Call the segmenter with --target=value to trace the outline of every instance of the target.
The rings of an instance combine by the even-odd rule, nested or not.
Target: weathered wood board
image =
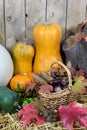
[[[40,23],[44,23],[45,21],[45,14],[46,4],[46,0],[26,0],[26,16],[27,14],[26,21],[26,38],[27,38],[29,42],[33,44],[34,43],[34,39],[32,38],[33,36],[32,32],[33,34],[33,29],[36,24]]]
[[[4,5],[3,0],[0,0],[0,44],[3,44],[5,47],[5,40],[4,27],[5,29],[4,20]]]
[[[65,31],[66,19],[66,8],[67,0],[48,0],[47,3],[47,18],[49,23],[57,23],[61,26],[63,31],[63,35],[65,35]],[[53,17],[50,17],[51,16]]]
[[[7,49],[8,49],[10,50],[16,42],[16,40],[20,41],[24,39],[25,37],[25,0],[6,0],[5,3],[5,21],[6,37],[6,45]]]
[[[68,29],[72,27],[74,27],[79,23],[83,22],[86,18],[86,14],[87,0],[75,0],[77,1],[72,0],[68,0],[67,7],[67,29]]]
[[[28,39],[29,43],[34,43],[33,34],[32,36],[34,26],[38,23],[44,23],[46,19],[47,18],[50,24],[51,23],[55,23],[55,22],[61,25],[63,32],[63,37],[65,36],[68,29],[75,26],[79,23],[80,23],[86,19],[87,19],[87,0],[75,0],[77,1],[71,0],[0,0],[0,43],[4,45],[7,49],[11,51],[12,48],[16,42],[16,40],[21,41],[25,39],[25,38]],[[50,16],[53,15],[53,17]]]

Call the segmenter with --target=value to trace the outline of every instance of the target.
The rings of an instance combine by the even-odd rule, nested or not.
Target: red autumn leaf
[[[47,84],[40,86],[40,88],[39,92],[46,93],[51,93],[49,92],[53,91],[53,86],[48,84]]]
[[[36,83],[29,83],[26,89],[26,93],[29,92],[29,91],[34,89],[34,87],[38,84]]]
[[[83,107],[83,105],[79,103],[75,102],[71,102],[68,106],[63,105],[59,107],[59,109],[58,110],[61,121],[66,128],[68,128],[68,130],[73,130],[73,122],[75,121],[79,122],[80,125],[86,128],[87,128],[87,108]]]
[[[74,130],[73,127],[73,123],[74,121],[70,113],[65,105],[63,105],[59,107],[58,111],[60,118],[61,121],[66,128],[68,128],[68,130]]]
[[[36,125],[40,125],[40,124],[44,123],[44,118],[40,116],[37,114],[37,110],[35,106],[34,107],[31,103],[29,104],[28,104],[25,106],[20,110],[19,109],[18,116],[18,117],[22,117],[22,119],[21,119],[23,123],[22,127],[25,128],[26,126],[27,125],[33,122],[32,121],[32,120],[36,121],[34,122]]]
[[[27,85],[26,91],[25,89],[25,93],[28,97],[30,91],[33,91],[35,87],[37,84],[38,83],[32,83],[34,82],[30,83]]]
[[[78,23],[78,30],[80,33],[84,25],[84,23],[80,23],[79,25]]]
[[[85,40],[87,43],[87,37],[86,35]]]
[[[84,76],[85,72],[84,70],[80,70],[75,72],[77,73],[74,75],[79,76]]]
[[[70,71],[72,75],[75,75],[76,74],[76,70],[73,68],[69,68]]]
[[[84,38],[84,35],[81,31],[79,34],[78,32],[75,36],[75,37],[78,42],[81,41],[82,38]]]
[[[87,108],[84,108],[82,104],[74,102],[73,102],[69,104],[69,110],[74,120],[79,122],[80,124],[81,125],[87,128]]]

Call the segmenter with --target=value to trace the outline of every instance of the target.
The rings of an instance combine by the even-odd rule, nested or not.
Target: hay
[[[50,122],[52,123],[48,122],[41,125],[37,126],[33,124],[31,124],[25,128],[23,129],[22,127],[22,123],[18,118],[17,113],[9,115],[11,114],[7,113],[7,114],[3,112],[0,112],[0,130],[63,130],[67,130],[67,129],[63,127],[62,123],[60,121],[58,122]],[[85,130],[87,129],[81,126],[76,122],[74,126],[74,130]],[[84,106],[87,107],[87,104]]]
[[[0,113],[0,129],[3,130],[22,130],[21,126],[21,122],[19,121],[16,113],[11,115],[9,113],[5,114],[6,113]]]

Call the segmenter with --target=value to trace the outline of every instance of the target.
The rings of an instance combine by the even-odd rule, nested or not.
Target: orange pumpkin
[[[13,76],[10,82],[10,88],[15,91],[20,92],[25,91],[25,90],[27,86],[31,81],[31,79],[26,75],[22,75],[21,74]]]
[[[35,73],[31,72],[28,72],[27,76],[28,76],[31,82],[35,82],[34,77],[33,79],[33,74]]]

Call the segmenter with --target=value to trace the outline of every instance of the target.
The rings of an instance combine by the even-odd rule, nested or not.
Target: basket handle
[[[72,82],[71,74],[69,70],[62,62],[58,61],[53,61],[50,66],[49,74],[50,74],[52,66],[57,63],[58,64],[62,66],[66,71],[68,76],[69,84],[68,85],[68,89],[71,90]]]

